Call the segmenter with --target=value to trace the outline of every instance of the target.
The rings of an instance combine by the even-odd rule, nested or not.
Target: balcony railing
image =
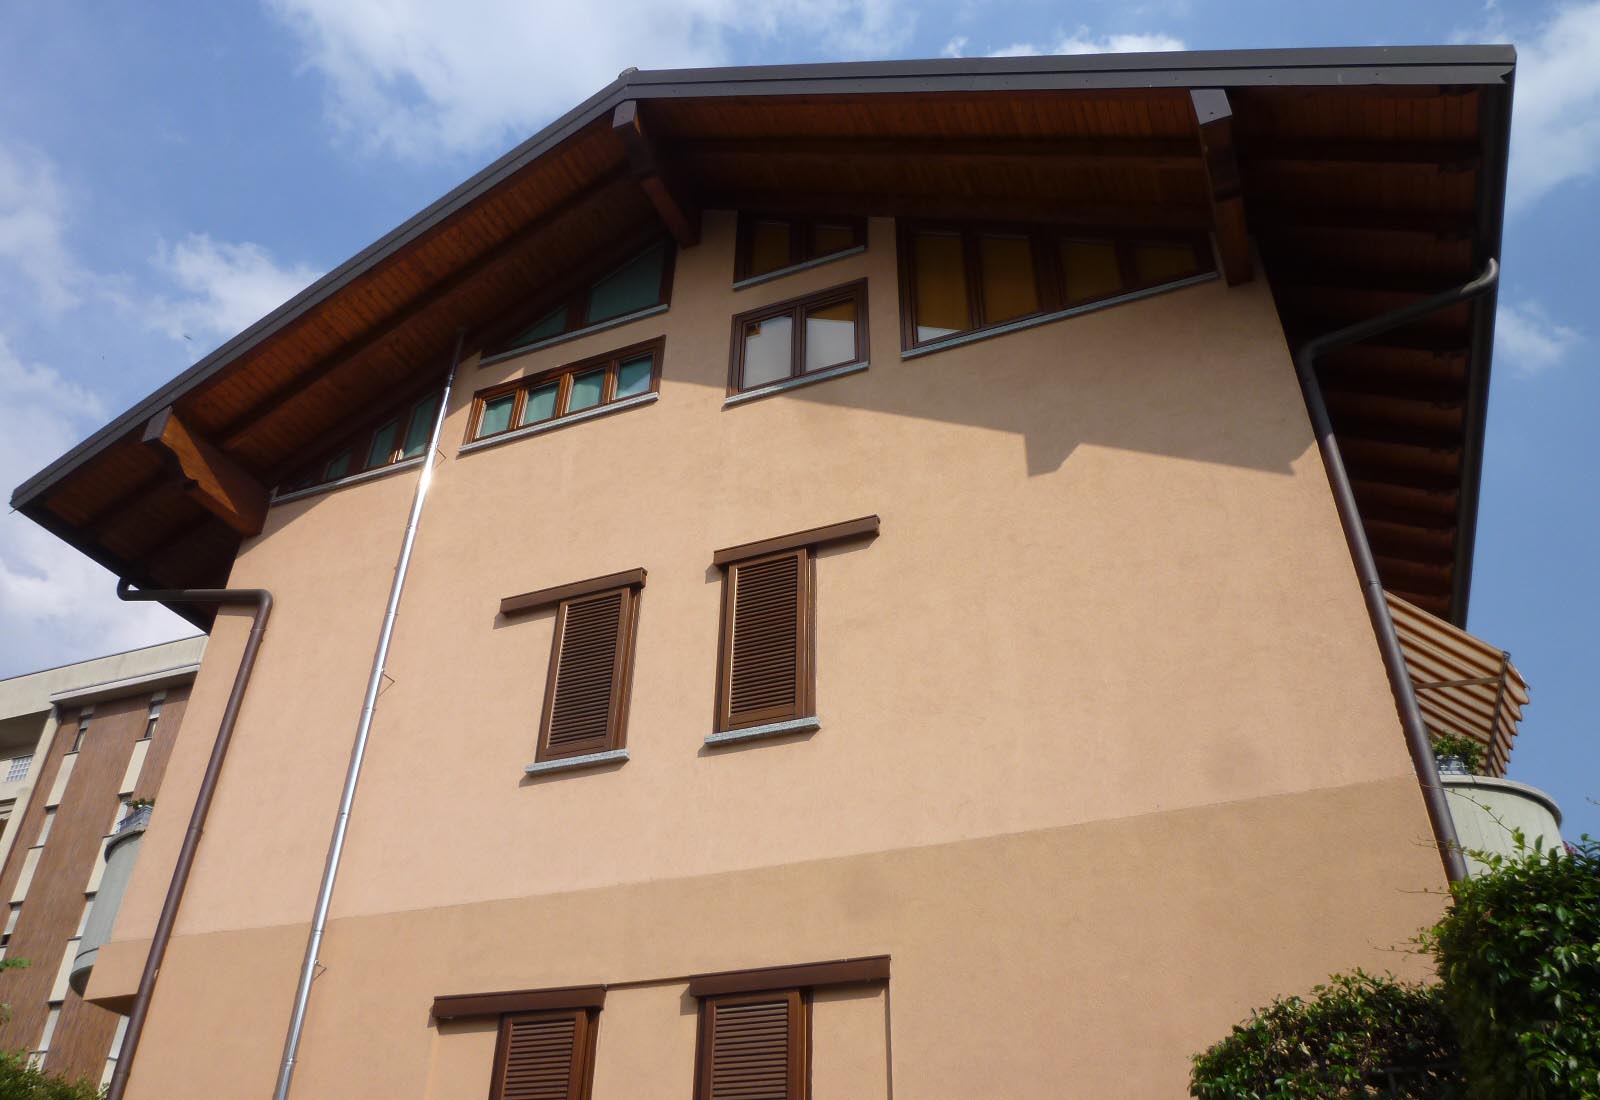
[[[122,833],[129,829],[148,826],[154,806],[144,805],[133,809],[118,823],[112,835],[114,836]]]

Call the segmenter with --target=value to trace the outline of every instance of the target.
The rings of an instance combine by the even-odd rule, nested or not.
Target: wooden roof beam
[[[239,534],[247,536],[259,533],[263,527],[269,495],[263,485],[207,440],[191,432],[169,405],[146,422],[141,442],[161,452],[183,478],[188,495]]]
[[[700,238],[700,210],[687,199],[685,189],[664,169],[656,144],[647,133],[637,100],[625,100],[614,109],[611,127],[625,149],[634,177],[679,245],[686,248],[696,245]]]
[[[1202,232],[1212,227],[1211,214],[1204,208],[1151,203],[1147,205],[1063,201],[1055,198],[988,195],[917,194],[913,192],[783,191],[768,189],[729,189],[704,195],[707,209],[757,209],[774,214],[905,217],[937,219],[1024,221],[1086,229],[1115,229],[1181,233]]]
[[[975,138],[880,136],[863,137],[729,138],[695,138],[672,142],[673,156],[686,160],[904,160],[918,163],[964,161],[978,161],[988,165],[1006,163],[1093,167],[1124,166],[1155,168],[1196,168],[1200,160],[1192,140],[1185,138]]]
[[[1223,276],[1230,287],[1250,281],[1253,276],[1253,260],[1245,214],[1243,192],[1233,129],[1233,114],[1226,92],[1221,89],[1192,89],[1190,94],[1202,150],[1218,252]]]

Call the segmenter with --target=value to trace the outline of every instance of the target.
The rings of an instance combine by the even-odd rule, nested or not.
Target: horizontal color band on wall
[[[503,616],[529,612],[556,605],[561,601],[616,588],[645,586],[647,572],[641,567],[604,576],[507,597],[501,600],[499,611]]]
[[[784,551],[842,541],[853,538],[876,536],[881,522],[876,514],[852,520],[718,550],[713,555],[713,566],[721,566],[747,559]]]
[[[431,1008],[434,1020],[443,1021],[525,1012],[568,1009],[598,1009],[604,1006],[606,988],[603,984],[536,990],[507,991],[490,993],[452,995],[436,997]]]

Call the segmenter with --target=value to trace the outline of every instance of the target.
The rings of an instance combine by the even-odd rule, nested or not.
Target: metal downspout
[[[404,586],[423,509],[432,478],[442,430],[464,340],[464,330],[458,334],[429,441],[427,455],[417,483],[380,630],[316,902],[284,1046],[282,1060],[273,1094],[274,1100],[286,1100],[289,1093],[328,916],[356,790],[365,755]]]
[[[253,620],[184,837],[139,983],[119,1056],[106,1095],[106,1100],[122,1100],[164,957],[186,887],[240,709],[274,602],[271,593],[263,589],[192,589],[131,591],[127,580],[118,581],[117,598],[131,602],[186,602],[255,607]]]
[[[1314,338],[1304,344],[1295,359],[1296,371],[1378,644],[1448,881],[1462,881],[1468,874],[1426,729],[1374,559],[1315,370],[1316,360],[1328,350],[1371,338],[1437,310],[1472,300],[1495,287],[1499,273],[1498,261],[1490,257],[1479,275],[1461,286],[1413,304]]]

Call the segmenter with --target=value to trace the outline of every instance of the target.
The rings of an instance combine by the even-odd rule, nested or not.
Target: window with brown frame
[[[486,361],[602,326],[614,324],[647,310],[666,305],[670,298],[675,253],[671,242],[664,238],[649,245],[606,273],[553,302],[548,299],[533,321],[507,338],[494,350],[483,355]]]
[[[903,347],[908,350],[1020,321],[1039,319],[1135,291],[1154,289],[1215,270],[1208,240],[1200,237],[1121,236],[1100,238],[1054,227],[911,223],[899,227],[899,256]]]
[[[696,1100],[802,1100],[809,1095],[809,1057],[810,999],[799,989],[705,997],[701,1001],[696,1073]]]
[[[859,250],[865,246],[865,221],[860,219],[840,218],[802,218],[742,212],[739,217],[734,279],[736,283],[779,275],[790,269]]]
[[[548,761],[619,749],[624,745],[639,586],[644,582],[641,569],[633,582],[595,591],[584,591],[559,600],[543,705],[536,761]]]
[[[299,491],[422,456],[427,449],[439,405],[440,394],[436,387],[419,398],[414,398],[346,437],[283,483],[278,490],[281,495]]]
[[[565,1009],[550,1011],[505,1015],[501,1020],[495,1058],[490,1100],[588,1100],[592,1086],[596,1047],[595,1012],[590,1009]]]
[[[657,392],[664,349],[663,337],[550,370],[477,393],[469,422],[468,443],[549,423]]]
[[[812,651],[812,598],[813,556],[810,547],[800,547],[728,564],[724,572],[718,731],[728,731],[808,716],[813,712]]]
[[[867,295],[865,279],[843,286],[752,310],[734,317],[733,324],[729,393],[734,394],[777,386],[842,367],[868,362]]]

